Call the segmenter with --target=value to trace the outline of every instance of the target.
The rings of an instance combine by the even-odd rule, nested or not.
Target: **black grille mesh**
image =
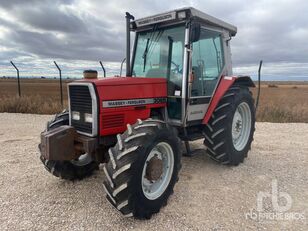
[[[69,85],[70,106],[71,112],[75,111],[80,113],[80,120],[75,120],[71,119],[71,125],[78,131],[90,134],[92,134],[92,123],[85,122],[85,113],[93,114],[92,113],[92,100],[90,92],[88,86],[76,85],[71,85],[70,87]]]
[[[120,127],[124,125],[124,114],[117,114],[115,115],[103,115],[102,118],[103,123],[102,125],[103,129],[111,128],[116,127]]]

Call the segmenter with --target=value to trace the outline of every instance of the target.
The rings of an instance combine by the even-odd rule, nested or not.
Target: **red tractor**
[[[186,144],[186,155],[192,155],[188,142],[203,138],[207,154],[214,160],[224,165],[236,166],[243,161],[251,147],[255,126],[255,105],[249,87],[256,87],[249,76],[232,76],[230,40],[237,33],[237,28],[229,24],[193,8],[183,8],[181,9],[136,20],[126,12],[127,36],[126,77],[97,78],[97,71],[84,71],[85,78],[68,84],[69,110],[57,115],[47,126],[47,129],[41,135],[40,153],[43,164],[50,173],[58,177],[69,180],[80,179],[90,175],[99,168],[99,163],[104,163],[103,170],[106,176],[103,186],[106,192],[108,201],[125,216],[133,216],[137,218],[149,218],[167,203],[168,197],[172,194],[181,167],[182,141]],[[132,56],[130,52],[130,32],[136,32]]]

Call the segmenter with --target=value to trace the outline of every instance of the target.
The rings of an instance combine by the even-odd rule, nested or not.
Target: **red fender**
[[[234,76],[225,76],[223,77],[222,77],[218,86],[209,105],[208,109],[202,122],[203,124],[207,124],[213,113],[217,105],[222,97],[225,93],[235,81],[238,77]]]

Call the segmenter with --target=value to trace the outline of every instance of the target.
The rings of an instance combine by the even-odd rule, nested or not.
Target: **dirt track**
[[[82,181],[68,182],[54,177],[45,170],[38,157],[37,145],[39,141],[39,134],[50,116],[12,114],[2,113],[0,117],[0,229],[5,230],[154,230],[264,230],[307,230],[308,210],[308,124],[284,124],[258,123],[253,146],[245,163],[237,167],[227,167],[218,165],[210,159],[201,151],[193,158],[182,157],[183,167],[180,174],[180,179],[175,188],[175,194],[168,200],[168,205],[150,220],[142,221],[124,218],[107,202],[101,185],[104,178],[102,170],[98,171],[95,175]],[[292,214],[301,219],[272,220],[268,219],[257,221],[245,216],[252,210],[256,211],[257,205],[257,195],[259,191],[271,193],[273,179],[278,181],[278,193],[286,192],[292,199],[292,208],[284,213]],[[270,198],[265,200],[265,212],[269,213],[273,211]],[[194,147],[202,146],[202,142],[195,142]],[[279,203],[281,207],[286,201],[280,198]]]

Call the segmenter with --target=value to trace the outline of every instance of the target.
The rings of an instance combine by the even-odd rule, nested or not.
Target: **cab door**
[[[190,66],[192,75],[192,79],[189,85],[189,99],[187,109],[187,121],[195,121],[202,120],[204,117],[211,99],[213,95],[220,78],[223,72],[225,64],[224,58],[223,47],[223,42],[222,33],[217,31],[201,28],[200,39],[197,41],[192,43],[191,46],[192,49]]]
[[[170,62],[169,73],[167,77],[168,83],[168,96],[167,105],[168,115],[169,119],[181,121],[182,117],[182,86],[183,70],[184,42],[182,41],[173,41],[170,53],[171,53],[170,58]]]

